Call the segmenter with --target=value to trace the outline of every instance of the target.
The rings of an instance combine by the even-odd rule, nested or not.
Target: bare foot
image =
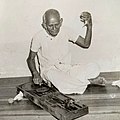
[[[98,78],[90,79],[89,78],[90,83],[95,85],[104,86],[105,86],[107,82],[104,77],[96,77]]]
[[[8,101],[9,104],[12,104],[16,101],[21,101],[23,98],[23,92],[21,91],[13,98],[9,98]]]

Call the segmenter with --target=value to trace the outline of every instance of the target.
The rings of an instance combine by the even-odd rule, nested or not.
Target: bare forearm
[[[38,75],[38,72],[36,68],[35,61],[34,59],[30,59],[29,56],[27,60],[28,67],[32,74],[32,75],[37,73]]]

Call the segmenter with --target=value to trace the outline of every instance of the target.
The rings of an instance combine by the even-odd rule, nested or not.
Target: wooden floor
[[[120,88],[111,86],[112,85],[108,84],[106,87],[92,86],[90,84],[83,95],[68,95],[75,99],[81,103],[86,104],[89,108],[89,114],[84,116],[77,119],[75,120],[120,120]],[[24,100],[20,102],[16,102],[12,105],[8,104],[8,98],[13,97],[16,95],[16,86],[23,83],[27,82],[31,80],[31,77],[21,77],[17,78],[0,78],[0,120],[57,120],[53,117],[47,112],[38,107],[25,98],[24,99]],[[107,80],[110,84],[110,82],[114,80],[118,80],[120,77],[120,72],[110,73],[112,72],[108,73],[101,73],[101,76],[104,76]]]

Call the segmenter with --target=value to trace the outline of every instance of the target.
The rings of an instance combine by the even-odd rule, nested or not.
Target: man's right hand
[[[41,85],[43,80],[42,79],[42,78],[38,72],[34,72],[33,75],[33,80],[34,84],[39,85]]]

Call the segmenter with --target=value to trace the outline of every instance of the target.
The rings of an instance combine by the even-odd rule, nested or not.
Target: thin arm
[[[87,26],[86,34],[85,38],[84,38],[80,36],[78,38],[75,43],[77,45],[83,48],[87,48],[86,49],[90,47],[92,35],[92,26]]]
[[[37,57],[37,52],[34,52],[30,50],[29,55],[27,59],[27,61],[28,67],[32,74],[32,75],[37,74],[39,73],[36,68],[35,59],[36,55]]]

